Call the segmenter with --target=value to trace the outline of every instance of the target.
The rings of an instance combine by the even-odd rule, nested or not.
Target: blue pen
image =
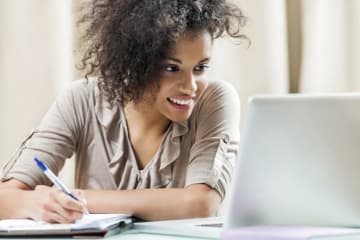
[[[79,200],[58,178],[47,166],[47,165],[36,157],[34,159],[38,166],[49,179],[54,185],[66,194],[75,200],[79,201]],[[85,208],[85,214],[89,215],[89,213]]]

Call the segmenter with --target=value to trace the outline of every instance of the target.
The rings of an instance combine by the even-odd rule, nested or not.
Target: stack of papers
[[[28,219],[14,219],[0,220],[0,236],[21,236],[30,235],[34,236],[49,235],[103,235],[107,234],[111,230],[120,230],[129,229],[132,225],[132,220],[130,215],[122,214],[89,214],[91,215],[86,215],[81,219],[72,224],[52,224],[44,222],[39,221],[35,221]]]

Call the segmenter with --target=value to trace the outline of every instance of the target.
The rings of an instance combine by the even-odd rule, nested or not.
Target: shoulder
[[[191,125],[196,126],[209,127],[210,125],[217,126],[226,123],[231,123],[238,124],[240,117],[240,103],[238,95],[236,90],[230,83],[221,81],[215,82],[210,82],[197,103],[189,120]]]
[[[200,105],[214,106],[225,106],[229,104],[231,104],[233,107],[240,106],[239,102],[239,98],[238,94],[236,90],[230,83],[223,81],[211,81],[213,82],[209,82],[208,86],[201,97],[199,101]]]
[[[56,111],[61,114],[63,119],[65,119],[68,123],[73,122],[81,123],[85,123],[88,114],[94,107],[94,97],[95,89],[97,85],[96,79],[92,79],[84,79],[76,80],[72,82],[63,90],[58,95],[55,102],[53,106]]]
[[[97,82],[96,78],[92,78],[84,79],[86,78],[82,79],[81,79],[73,81],[69,86],[65,92],[74,94],[74,97],[78,97],[89,96],[94,90],[97,86]]]
[[[85,79],[74,80],[76,81],[71,82],[67,88],[65,90],[61,91],[57,98],[57,102],[73,105],[75,107],[80,106],[89,105],[89,101],[93,98],[97,85],[97,81],[95,78],[91,78],[87,79],[83,78]]]

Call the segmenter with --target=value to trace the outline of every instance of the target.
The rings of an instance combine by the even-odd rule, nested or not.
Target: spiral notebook
[[[61,235],[73,236],[80,235],[100,235],[102,236],[120,232],[132,228],[132,219],[130,215],[122,214],[90,214],[72,224],[52,224],[44,222],[27,219],[10,219],[0,220],[0,236],[38,236]]]

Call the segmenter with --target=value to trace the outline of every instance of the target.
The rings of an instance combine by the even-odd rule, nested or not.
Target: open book
[[[12,219],[0,220],[0,236],[25,236],[32,235],[30,236],[53,235],[104,235],[113,230],[117,232],[130,228],[132,225],[132,220],[130,215],[122,214],[89,214],[91,215],[86,215],[81,219],[72,224],[51,224],[44,222],[35,221],[27,219]]]

